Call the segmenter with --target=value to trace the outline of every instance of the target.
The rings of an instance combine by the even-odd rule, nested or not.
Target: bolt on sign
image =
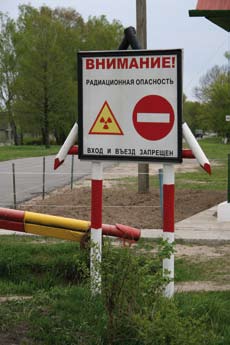
[[[79,115],[78,119],[79,127],[79,159],[98,160],[118,160],[137,161],[182,162],[182,49],[175,50],[168,50],[150,51],[146,50],[87,52],[78,52],[78,97]]]

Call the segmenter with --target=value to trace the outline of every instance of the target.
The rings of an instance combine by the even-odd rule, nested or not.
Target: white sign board
[[[230,120],[230,115],[226,115],[226,121],[229,122]]]
[[[149,51],[145,50],[127,51],[85,52],[78,53],[78,72],[79,114],[78,120],[79,128],[79,159],[110,160],[167,161],[182,162],[182,123],[181,119],[182,99],[182,50]]]

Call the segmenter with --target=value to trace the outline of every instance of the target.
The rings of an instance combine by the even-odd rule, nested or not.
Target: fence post
[[[17,207],[16,200],[16,187],[15,172],[15,165],[16,164],[12,163],[12,169],[13,185],[13,193],[14,205],[14,209],[18,208]]]
[[[228,177],[227,192],[227,202],[230,203],[230,154],[228,154]]]
[[[73,188],[73,179],[74,165],[74,155],[72,155],[71,160],[71,191]]]
[[[42,196],[43,201],[45,197],[45,157],[43,157],[43,181]]]
[[[160,200],[160,205],[161,215],[163,218],[163,169],[159,168],[161,169],[158,169],[159,184]]]

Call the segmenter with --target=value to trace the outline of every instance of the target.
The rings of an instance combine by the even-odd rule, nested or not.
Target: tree
[[[12,131],[15,144],[18,144],[18,136],[15,115],[13,111],[13,104],[16,98],[15,91],[15,84],[17,76],[17,58],[15,50],[15,46],[16,30],[15,22],[6,15],[0,13],[0,71],[0,104],[3,110],[8,114],[8,118]]]
[[[207,129],[208,125],[206,119],[206,112],[205,108],[202,103],[184,100],[184,107],[183,105],[184,110],[183,113],[185,121],[188,123],[192,131],[195,132],[196,129]]]
[[[104,16],[90,18],[86,24],[80,15],[75,11],[71,9],[57,9],[53,10],[44,6],[38,10],[30,6],[20,6],[20,15],[18,21],[18,38],[17,53],[19,57],[19,72],[17,80],[17,100],[15,104],[15,109],[19,117],[23,128],[29,131],[37,132],[41,133],[43,143],[47,146],[49,145],[49,135],[52,131],[58,142],[62,142],[68,131],[77,117],[77,83],[76,54],[78,50],[86,50],[115,49],[118,45],[122,36],[123,28],[118,22],[109,23]],[[52,124],[56,125],[52,129]]]
[[[226,115],[230,113],[230,96],[229,69],[229,65],[220,67],[216,66],[211,69],[200,81],[200,86],[196,88],[195,92],[197,97],[203,104],[205,110],[206,118],[209,128],[221,135],[230,137],[230,126],[225,119]]]
[[[52,15],[52,11],[47,7],[41,7],[40,10],[35,9],[30,6],[21,6],[19,20],[18,19],[19,35],[17,50],[19,57],[19,74],[17,80],[17,100],[15,105],[15,109],[19,116],[25,128],[30,130],[36,128],[41,134],[43,143],[48,147],[51,129],[55,135],[65,128],[63,119],[66,123],[73,122],[76,117],[76,86],[73,79],[72,68],[68,62],[67,55],[61,43],[63,36],[63,27]]]
[[[21,5],[19,9],[19,17],[16,22],[0,13],[0,106],[4,112],[8,113],[16,144],[18,137],[17,133],[19,129],[23,132],[41,136],[44,145],[49,146],[50,134],[54,135],[58,143],[62,143],[73,123],[77,118],[77,68],[76,59],[78,50],[106,50],[117,49],[123,35],[123,27],[118,21],[108,22],[105,16],[89,18],[87,22],[83,20],[80,14],[71,8],[60,8],[53,10],[46,6],[36,9],[29,5]]]
[[[85,24],[82,40],[81,47],[82,50],[116,50],[120,44],[121,40],[122,40],[123,36],[124,29],[120,22],[114,19],[111,24],[108,21],[104,15],[98,17],[89,17],[88,21]]]

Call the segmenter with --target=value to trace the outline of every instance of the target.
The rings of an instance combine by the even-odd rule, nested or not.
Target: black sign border
[[[119,161],[154,162],[158,162],[167,163],[165,162],[182,163],[182,102],[183,98],[182,63],[182,57],[183,49],[171,49],[169,50],[132,50],[98,51],[90,51],[78,52],[77,57],[78,79],[78,143],[79,149],[78,153],[79,159],[85,160],[98,161],[96,160],[105,161],[103,160],[112,161]],[[178,112],[177,123],[178,134],[177,132],[178,144],[177,157],[146,157],[136,156],[100,155],[85,154],[83,149],[84,145],[83,130],[83,58],[90,57],[100,57],[125,56],[153,56],[156,55],[177,55],[177,108]]]

